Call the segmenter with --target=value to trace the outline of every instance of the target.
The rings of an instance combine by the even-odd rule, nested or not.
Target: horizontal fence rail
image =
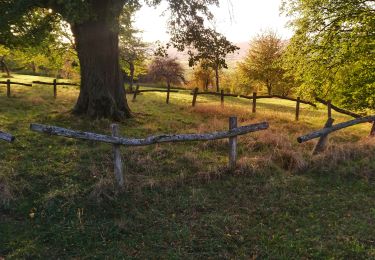
[[[317,138],[319,138],[319,140],[315,146],[312,154],[315,155],[325,150],[326,145],[328,141],[328,135],[333,132],[352,126],[363,123],[373,123],[370,133],[370,137],[375,137],[375,115],[372,116],[363,117],[352,120],[334,125],[333,126],[334,119],[330,117],[327,120],[323,129],[316,131],[310,133],[306,135],[298,137],[297,140],[300,144],[301,143]]]
[[[267,99],[276,98],[293,101],[297,103],[298,99],[285,96],[277,95],[260,95],[262,96],[256,95],[250,96],[246,95],[230,94],[222,94],[219,92],[201,92],[193,90],[193,92],[191,92],[191,95],[211,95],[216,96],[233,97],[237,97],[252,100],[253,100],[255,96],[256,99]],[[300,103],[309,105],[315,107],[317,107],[317,105],[309,101],[304,100],[300,99],[299,101]]]
[[[338,107],[334,105],[329,101],[327,101],[318,97],[315,97],[315,100],[320,103],[329,107],[329,110],[330,110],[332,109],[339,113],[347,115],[355,118],[359,118],[363,116],[360,115],[355,113]],[[331,113],[330,111],[328,112],[330,118]]]
[[[2,140],[10,143],[14,141],[15,139],[16,138],[12,135],[8,133],[0,131],[0,140]]]
[[[10,81],[0,81],[0,84],[6,84],[17,85],[26,86],[30,86],[31,88],[32,84],[27,83],[15,82],[8,80]]]
[[[114,124],[111,125],[112,136],[94,133],[72,130],[60,127],[37,124],[30,124],[30,130],[51,135],[61,136],[71,138],[95,141],[109,143],[113,145],[114,174],[119,186],[124,186],[123,168],[120,150],[120,145],[129,146],[142,146],[160,143],[175,142],[200,141],[205,141],[229,138],[229,166],[232,170],[236,166],[237,150],[237,136],[246,134],[252,132],[268,129],[269,125],[265,122],[237,127],[237,117],[229,117],[229,130],[209,133],[197,134],[167,134],[151,136],[142,139],[134,138],[125,138],[119,136],[119,132],[118,125]]]
[[[13,82],[9,79],[6,81],[0,81],[0,84],[6,84],[7,88],[7,97],[10,97],[11,95],[11,85],[16,85],[27,86],[31,87],[33,85],[31,84],[17,82]]]
[[[175,142],[198,141],[205,141],[221,139],[247,134],[248,133],[267,129],[269,125],[266,121],[261,123],[248,125],[239,127],[226,131],[217,132],[202,134],[168,134],[152,136],[142,139],[138,139],[110,136],[87,132],[72,130],[60,127],[38,124],[31,124],[29,128],[33,131],[54,135],[72,138],[88,140],[128,146],[144,146],[158,143]]]
[[[36,81],[32,81],[33,84],[46,85],[55,85],[60,86],[58,85],[71,86],[78,86],[80,85],[76,83],[60,82],[50,82]]]

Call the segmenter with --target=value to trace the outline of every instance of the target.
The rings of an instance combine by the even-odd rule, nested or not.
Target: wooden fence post
[[[115,177],[119,186],[122,187],[124,186],[123,169],[123,167],[121,155],[120,145],[113,144],[114,167],[114,171]],[[111,124],[111,128],[112,136],[117,137],[119,136],[119,128],[117,124]]]
[[[136,99],[137,94],[139,90],[139,86],[137,83],[136,88],[134,92],[132,101],[134,102]]]
[[[327,107],[328,119],[332,118],[332,105],[331,100],[328,100],[327,103]]]
[[[315,147],[312,154],[315,155],[325,150],[328,138],[328,134],[324,134],[326,135],[322,135],[318,141],[318,142]],[[324,128],[328,128],[332,126],[334,121],[334,119],[330,118],[329,117],[325,124]]]
[[[297,97],[296,108],[296,115],[295,120],[298,121],[299,121],[300,107],[300,97]]]
[[[375,137],[375,122],[374,120],[372,127],[371,132],[370,130],[370,135],[371,137]]]
[[[253,98],[252,109],[252,113],[256,113],[256,105],[257,93],[255,92],[253,92]]]
[[[224,91],[225,90],[221,89],[221,107],[224,107]]]
[[[198,92],[198,88],[195,88],[193,94],[192,106],[195,107],[197,96]]]
[[[56,100],[57,94],[57,79],[54,79],[53,82],[53,87],[54,97]]]
[[[11,82],[9,78],[7,81],[7,97],[10,97],[11,93],[11,89],[10,91]]]
[[[235,136],[229,138],[229,167],[230,169],[234,169],[236,167],[237,149],[237,136]],[[236,117],[233,116],[229,118],[229,130],[233,130],[231,129],[237,128],[237,117]]]
[[[170,92],[170,83],[168,83],[167,90],[166,104],[169,104]]]

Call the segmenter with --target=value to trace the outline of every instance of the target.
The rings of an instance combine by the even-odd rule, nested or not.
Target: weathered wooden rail
[[[44,125],[40,124],[31,124],[30,128],[32,131],[70,138],[88,140],[108,143],[113,145],[114,157],[114,170],[115,176],[120,186],[124,185],[123,171],[119,145],[130,146],[145,146],[159,143],[176,142],[199,141],[208,141],[229,138],[229,167],[233,168],[236,164],[237,150],[237,136],[246,134],[252,132],[268,129],[269,125],[265,122],[237,127],[237,117],[229,117],[229,131],[224,131],[200,134],[163,134],[140,139],[132,138],[120,137],[118,133],[118,126],[115,124],[111,125],[112,132],[112,136],[88,132],[77,131],[55,126]]]
[[[296,114],[295,118],[298,122],[299,119],[300,111],[300,104],[306,104],[312,106],[316,108],[316,104],[313,103],[309,101],[301,100],[301,98],[300,97],[294,98],[284,96],[276,95],[268,95],[258,96],[256,92],[254,92],[252,96],[243,95],[231,94],[225,94],[223,90],[222,89],[220,93],[218,92],[199,92],[199,88],[195,88],[191,93],[192,96],[193,94],[192,106],[194,107],[196,104],[197,99],[198,95],[207,95],[220,96],[221,98],[221,105],[224,106],[224,98],[227,97],[237,97],[252,100],[252,112],[256,114],[257,103],[257,99],[267,99],[276,98],[293,101],[296,102]]]
[[[53,87],[54,98],[58,97],[57,96],[57,86],[79,86],[79,85],[75,83],[61,82],[57,82],[57,79],[54,79],[53,82],[34,81],[32,82],[33,84],[46,85],[52,85]]]
[[[7,87],[7,97],[10,97],[11,95],[11,85],[16,85],[27,86],[31,87],[32,85],[32,84],[17,82],[13,82],[9,79],[6,81],[0,81],[0,84],[5,84]]]
[[[331,109],[339,113],[347,115],[355,118],[359,118],[362,117],[362,116],[356,113],[340,108],[332,104],[331,101],[327,101],[318,97],[315,97],[315,100],[320,103],[327,106],[328,112],[328,117],[329,119],[332,115]]]
[[[167,93],[166,99],[166,103],[169,104],[170,94],[171,93],[177,93],[180,91],[176,90],[172,90],[171,88],[167,88],[166,90],[162,89],[154,89],[140,90],[140,86],[138,85],[137,84],[135,91],[131,92],[129,92],[133,94],[133,98],[132,101],[134,102],[136,99],[137,95],[141,93],[152,92]]]
[[[14,141],[15,139],[16,138],[12,135],[8,133],[0,131],[0,140],[2,140],[10,143]]]
[[[375,136],[375,115],[371,116],[370,116],[358,118],[348,121],[334,125],[332,125],[334,120],[331,118],[328,119],[323,129],[318,130],[310,133],[306,135],[298,137],[297,140],[300,144],[301,143],[317,138],[321,138],[320,139],[314,149],[313,154],[316,154],[324,150],[327,142],[328,135],[333,132],[352,126],[363,123],[373,122],[373,124],[372,128],[370,132],[370,136]]]

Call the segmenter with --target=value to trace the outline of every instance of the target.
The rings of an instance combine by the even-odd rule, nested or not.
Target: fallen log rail
[[[330,118],[329,118],[324,128],[310,133],[306,135],[298,137],[297,140],[300,143],[306,142],[313,139],[317,138],[321,138],[320,143],[324,143],[318,147],[315,147],[318,149],[314,149],[314,154],[324,150],[328,134],[348,127],[363,123],[369,123],[373,122],[373,125],[370,133],[370,137],[375,135],[375,115],[371,116],[370,116],[358,118],[348,121],[334,125],[332,125],[334,119]]]
[[[10,97],[11,93],[11,85],[16,85],[27,86],[31,87],[32,85],[33,84],[25,83],[17,82],[13,82],[9,79],[6,81],[0,81],[0,84],[5,84],[7,87],[7,97]]]
[[[8,133],[0,131],[0,140],[2,140],[10,143],[14,141],[15,139],[16,138],[12,135]]]
[[[334,105],[329,101],[327,101],[318,97],[315,97],[315,99],[316,101],[321,103],[326,106],[329,107],[329,111],[328,112],[329,116],[327,117],[330,117],[330,109],[332,109],[339,113],[347,115],[355,118],[359,118],[363,116],[360,115],[355,113],[338,107]]]
[[[40,124],[30,124],[30,129],[36,132],[65,137],[70,138],[88,140],[102,142],[112,144],[114,148],[114,162],[115,176],[120,186],[123,186],[123,178],[121,157],[119,160],[119,145],[128,146],[145,146],[160,143],[199,141],[208,141],[229,138],[229,165],[231,168],[235,167],[237,154],[237,136],[249,133],[268,129],[269,123],[265,122],[237,127],[237,117],[229,117],[229,130],[209,133],[197,134],[166,134],[151,136],[144,138],[127,138],[118,136],[118,127],[115,123],[111,125],[112,132],[112,136],[88,132],[78,131],[68,129],[60,127]]]
[[[53,86],[53,90],[54,98],[58,97],[57,96],[57,86],[79,86],[79,85],[75,83],[61,82],[57,82],[57,79],[54,79],[53,82],[34,81],[32,82],[33,84],[46,85],[51,85]]]

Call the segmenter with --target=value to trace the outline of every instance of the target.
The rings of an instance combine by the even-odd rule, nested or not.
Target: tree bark
[[[217,92],[221,91],[220,90],[219,79],[219,70],[216,66],[215,71],[216,84]]]
[[[132,116],[126,98],[119,63],[118,32],[118,18],[121,12],[122,6],[114,7],[110,0],[101,1],[97,0],[92,2],[92,8],[96,15],[90,19],[81,23],[73,24],[72,29],[75,38],[77,51],[81,67],[81,84],[79,96],[76,104],[74,108],[74,113],[80,115],[87,115],[92,118],[110,118],[118,120]]]

